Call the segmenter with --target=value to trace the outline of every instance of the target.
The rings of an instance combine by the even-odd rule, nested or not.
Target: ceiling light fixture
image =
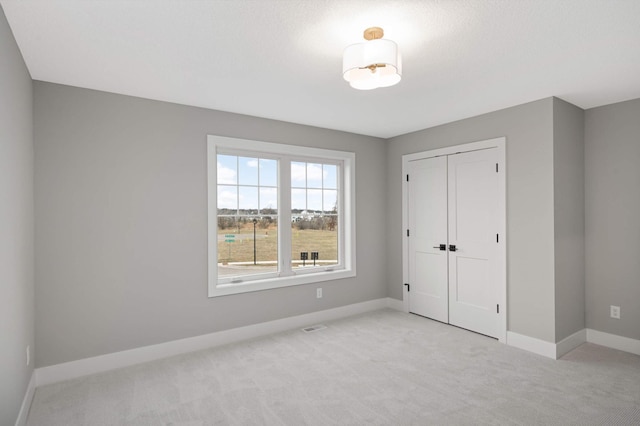
[[[364,37],[367,41],[346,47],[343,54],[343,77],[354,89],[367,90],[395,85],[401,80],[402,71],[400,54],[396,43],[387,39],[382,39],[384,33],[381,27],[372,27],[364,30]]]

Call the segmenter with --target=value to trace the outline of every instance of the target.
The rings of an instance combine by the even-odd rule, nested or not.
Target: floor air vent
[[[302,330],[306,333],[314,332],[320,330],[328,328],[324,325],[320,324],[321,325],[316,325],[304,328]]]

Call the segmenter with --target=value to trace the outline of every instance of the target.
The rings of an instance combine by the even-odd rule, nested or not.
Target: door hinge
[[[410,292],[410,284],[408,283],[403,284],[407,287],[407,292]]]
[[[409,229],[408,228],[406,234],[408,238],[410,235]]]
[[[497,306],[497,312],[499,315],[499,304],[495,305]]]
[[[409,174],[407,174],[406,177],[406,181],[409,182]]]
[[[496,164],[496,173],[500,172],[499,171],[499,166],[497,162]]]

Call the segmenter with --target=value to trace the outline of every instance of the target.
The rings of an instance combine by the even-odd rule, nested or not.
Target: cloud
[[[322,178],[327,174],[323,172],[322,165],[318,164],[306,163],[291,163],[291,170],[292,182],[301,183],[305,182],[305,176],[308,181],[322,181]],[[302,186],[301,184],[296,186]]]
[[[217,184],[237,184],[236,175],[236,171],[227,167],[223,166],[220,162],[217,162]]]
[[[217,208],[237,209],[238,206],[237,201],[237,194],[234,190],[226,189],[218,188],[217,204]]]

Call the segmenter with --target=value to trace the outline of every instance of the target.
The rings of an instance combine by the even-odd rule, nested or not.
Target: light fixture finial
[[[366,40],[370,40],[379,39],[383,38],[384,34],[383,28],[379,27],[370,27],[365,30],[363,35]]]

